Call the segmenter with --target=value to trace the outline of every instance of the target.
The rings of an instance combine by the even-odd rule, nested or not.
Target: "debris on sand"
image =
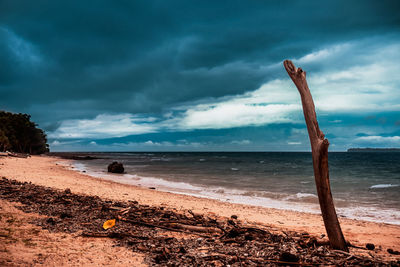
[[[271,229],[246,224],[236,218],[224,218],[206,214],[197,214],[189,210],[185,211],[178,211],[159,206],[140,205],[137,201],[124,202],[101,199],[96,196],[92,196],[73,194],[69,189],[64,191],[3,178],[0,181],[0,198],[13,202],[19,202],[18,208],[26,212],[33,212],[48,216],[47,218],[37,219],[34,223],[52,232],[61,232],[74,233],[90,237],[105,237],[115,239],[117,245],[129,247],[134,251],[144,253],[147,261],[150,265],[175,266],[252,266],[301,265],[310,266],[314,265],[367,266],[399,266],[399,262],[386,262],[375,257],[362,256],[330,249],[326,242],[316,242],[316,238],[307,233],[287,232],[283,234],[272,233]]]

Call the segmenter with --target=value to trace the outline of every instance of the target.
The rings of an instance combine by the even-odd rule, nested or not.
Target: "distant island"
[[[346,151],[348,152],[399,152],[400,154],[400,148],[351,148]]]

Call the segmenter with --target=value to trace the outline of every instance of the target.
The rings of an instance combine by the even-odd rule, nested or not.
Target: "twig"
[[[262,259],[265,261],[271,263],[275,263],[288,265],[292,265],[307,266],[315,266],[319,264],[310,263],[294,262],[288,262],[276,260],[270,259]]]
[[[169,223],[169,226],[180,229],[190,231],[200,232],[205,233],[221,233],[222,231],[218,228],[205,227],[199,226],[187,225],[179,223]]]
[[[136,221],[123,218],[119,216],[118,215],[118,219],[122,221],[129,222],[129,223],[139,225],[148,227],[153,228],[158,228],[171,231],[180,232],[188,234],[197,235],[201,237],[207,238],[211,237],[206,235],[205,235],[194,232],[184,231],[184,230],[167,227],[161,225],[157,225],[144,222]]]
[[[92,237],[103,238],[107,237],[108,238],[112,238],[121,239],[125,237],[129,237],[141,239],[148,239],[148,237],[142,236],[138,236],[128,232],[128,233],[107,232],[84,232],[80,235],[86,237]]]
[[[309,266],[314,266],[319,264],[308,263],[296,262],[290,262],[282,261],[274,259],[268,259],[256,257],[246,256],[248,257],[240,256],[237,253],[237,256],[236,256],[240,264],[242,265],[242,260],[250,260],[259,263],[264,263],[266,262],[271,263],[275,263],[289,265]],[[216,258],[223,258],[225,259],[229,257],[233,257],[234,256],[225,254],[221,253],[217,253],[219,254],[215,254],[204,256],[203,258],[215,259]]]
[[[243,266],[242,263],[242,262],[239,255],[238,254],[237,252],[237,258],[238,256],[239,263],[241,267]]]
[[[365,247],[359,247],[361,246],[354,245],[348,242],[348,246],[351,247],[364,250],[369,250]]]
[[[355,259],[363,260],[363,258],[352,254],[344,251],[338,250],[332,250],[333,253],[337,253],[342,254],[347,256],[357,258]]]

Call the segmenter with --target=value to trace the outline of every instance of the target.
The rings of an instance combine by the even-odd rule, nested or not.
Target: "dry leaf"
[[[115,227],[115,224],[116,220],[114,219],[110,219],[112,220],[107,220],[105,223],[104,221],[103,228],[106,230],[113,227],[114,225]]]

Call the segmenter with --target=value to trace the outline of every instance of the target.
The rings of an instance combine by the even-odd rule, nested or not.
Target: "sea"
[[[73,169],[80,172],[84,172],[89,175],[121,183],[152,188],[159,190],[219,200],[229,202],[280,209],[314,213],[320,213],[313,173],[311,153],[305,152],[197,152],[113,153],[79,153],[79,156],[88,156],[96,158],[92,160],[74,160]],[[329,152],[330,183],[338,216],[369,221],[380,222],[400,225],[400,153],[370,152]],[[125,170],[125,174],[112,174],[107,172],[107,165],[114,161],[123,163]]]

